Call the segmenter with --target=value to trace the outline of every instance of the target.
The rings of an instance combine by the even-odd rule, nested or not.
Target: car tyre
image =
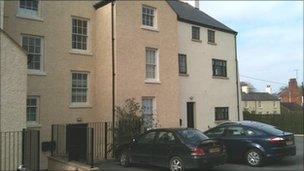
[[[257,149],[252,149],[248,150],[245,156],[245,157],[247,164],[253,167],[257,167],[262,166],[263,162],[264,158],[263,160],[263,155],[261,151]]]
[[[126,152],[122,152],[121,156],[120,154],[120,160],[119,158],[120,165],[124,167],[128,167],[131,166],[131,160],[129,154]]]
[[[183,160],[179,157],[177,156],[173,156],[175,157],[172,157],[170,161],[169,166],[170,171],[184,171],[184,166],[185,168]]]

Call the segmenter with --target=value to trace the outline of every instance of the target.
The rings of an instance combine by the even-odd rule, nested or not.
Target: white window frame
[[[18,0],[17,6],[18,5],[17,9],[17,13],[16,16],[22,18],[35,20],[42,21],[44,20],[41,18],[41,8],[42,4],[41,6],[42,1],[38,0],[38,8],[36,12],[36,10],[32,10],[28,9],[20,8],[20,0]]]
[[[82,108],[91,107],[90,102],[90,72],[86,71],[73,71],[75,70],[71,71],[70,78],[70,97],[69,95],[70,106],[68,107],[73,108]],[[72,99],[73,79],[73,74],[87,74],[87,101],[85,102],[73,102]]]
[[[91,23],[89,18],[87,18],[76,16],[71,16],[70,23],[71,21],[70,26],[70,53],[75,54],[90,55],[90,56],[92,55],[91,40],[91,27],[90,25]],[[73,48],[72,41],[73,43],[73,29],[72,31],[73,27],[73,19],[80,20],[88,21],[87,22],[87,40],[86,45],[87,43],[87,48],[86,50]]]
[[[155,30],[153,31],[158,31],[157,17],[158,17],[157,13],[157,9],[154,7],[147,5],[143,4],[141,10],[141,28],[146,29]],[[152,9],[154,10],[153,25],[153,26],[144,25],[143,22],[143,11],[142,13],[143,8],[147,8]]]
[[[155,123],[155,119],[154,121],[155,117],[156,116],[154,116],[156,112],[156,98],[153,96],[143,96],[142,99],[142,109],[143,107],[143,101],[146,100],[152,100],[152,106],[153,104],[152,109],[152,117],[153,121],[152,119],[152,125],[156,124]],[[142,113],[142,117],[144,115],[143,111]]]
[[[159,50],[155,48],[147,47],[145,49],[145,82],[148,83],[160,83],[159,70]],[[148,78],[146,77],[147,69],[146,65],[147,65],[146,57],[147,53],[147,50],[154,50],[155,52],[155,59],[156,57],[155,62],[156,63],[155,70],[155,78]]]
[[[23,33],[21,34],[21,38],[20,43],[22,47],[23,45],[23,38],[24,36],[40,38],[41,45],[39,46],[41,46],[40,53],[41,54],[40,59],[40,68],[39,70],[35,69],[28,69],[28,65],[27,68],[29,76],[30,75],[46,75],[45,71],[44,73],[45,63],[44,47],[45,41],[44,43],[44,38],[43,36],[27,34]]]
[[[30,99],[35,99],[36,101],[36,107],[35,105],[36,109],[36,112],[35,121],[28,121],[28,117],[27,108],[30,107],[32,106],[28,106],[28,104],[26,104],[26,121],[28,125],[34,125],[38,123],[39,123],[39,119],[40,107],[40,100],[39,96],[27,96],[27,100]]]

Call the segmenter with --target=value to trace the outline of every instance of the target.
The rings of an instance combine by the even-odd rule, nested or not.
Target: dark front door
[[[67,138],[66,143],[67,147],[67,151],[69,155],[69,160],[81,161],[85,161],[86,160],[87,152],[87,139],[88,133],[87,135],[88,129],[88,125],[86,124],[71,124],[67,125],[67,131],[66,129]]]
[[[40,140],[40,131],[38,130],[24,129],[22,132],[22,163],[27,169],[28,170],[38,170],[41,168],[39,167],[40,161],[40,156],[39,158],[40,150],[39,152],[40,146],[39,148]],[[10,160],[10,159],[11,158],[7,159]],[[10,167],[10,166],[11,165],[7,166]]]
[[[194,102],[187,102],[187,127],[190,128],[194,128]]]

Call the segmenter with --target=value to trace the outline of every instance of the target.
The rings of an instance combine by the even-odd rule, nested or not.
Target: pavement
[[[248,166],[245,164],[240,162],[240,163],[235,162],[231,163],[227,163],[224,165],[216,167],[212,169],[209,170],[212,171],[303,171],[304,169],[303,150],[304,142],[303,144],[304,138],[303,136],[296,136],[295,139],[296,146],[297,148],[297,152],[296,156],[291,157],[287,157],[282,160],[269,162],[262,167],[258,167],[256,168]],[[143,165],[136,165],[128,168],[124,168],[118,165],[118,163],[114,161],[108,160],[110,161],[105,161],[100,163],[99,167],[101,171],[168,171],[168,169],[161,168]]]

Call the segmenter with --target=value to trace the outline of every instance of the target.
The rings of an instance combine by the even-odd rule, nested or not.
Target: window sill
[[[46,76],[47,75],[44,71],[38,70],[34,70],[28,69],[27,73],[28,75],[41,76]]]
[[[216,47],[217,43],[211,42],[210,42],[206,42],[211,45],[215,45]]]
[[[179,73],[179,76],[184,77],[189,77],[189,74],[183,74]]]
[[[145,80],[145,83],[148,84],[161,84],[161,82],[157,80]]]
[[[43,126],[39,123],[35,121],[27,121],[26,125],[28,129],[29,128],[39,128]]]
[[[190,39],[195,42],[202,43],[202,40],[194,39]]]
[[[147,26],[142,25],[141,28],[142,29],[156,32],[159,32],[159,29],[157,27],[153,27]]]
[[[68,52],[71,54],[81,55],[88,56],[93,56],[93,53],[89,52],[90,51],[86,51],[82,50],[84,51],[80,50],[73,49]]]
[[[37,15],[28,15],[17,13],[16,17],[18,18],[30,20],[42,22],[44,21],[42,18]]]
[[[224,79],[228,80],[229,78],[230,77],[217,76],[212,76],[213,79]]]
[[[69,105],[69,108],[77,109],[78,108],[91,108],[93,107],[89,104],[81,104],[73,103]]]

